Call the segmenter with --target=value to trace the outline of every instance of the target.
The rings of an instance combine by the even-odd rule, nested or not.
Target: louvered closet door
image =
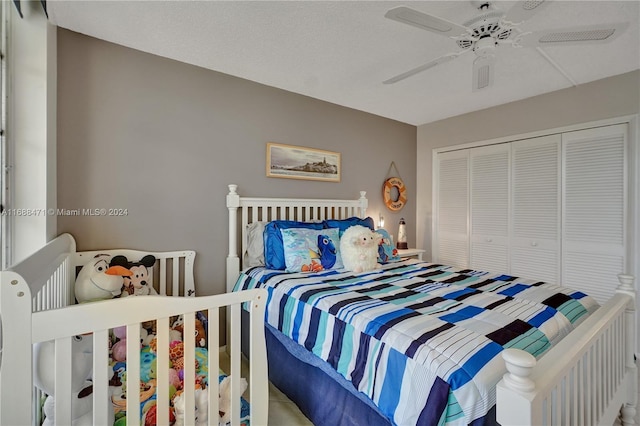
[[[617,275],[625,270],[625,249],[626,173],[625,152],[627,140],[627,125],[617,125],[573,132],[563,134],[563,166],[565,183],[563,206],[563,285],[582,290],[593,296],[600,302],[606,301],[613,293],[618,284]]]
[[[468,190],[469,186],[468,177],[469,150],[440,153],[437,158],[437,177],[434,190],[436,197],[435,203],[436,221],[434,240],[434,262],[460,267],[468,267],[469,255],[468,246],[469,242],[468,221],[469,197]]]
[[[509,271],[509,208],[510,186],[510,143],[470,149],[471,180],[471,230],[470,267],[474,269],[498,273],[503,273]]]
[[[510,271],[513,275],[556,283],[560,283],[560,264],[559,260],[560,250],[560,157],[561,139],[560,135],[551,135],[512,143],[512,186],[511,209],[512,213],[511,234]]]

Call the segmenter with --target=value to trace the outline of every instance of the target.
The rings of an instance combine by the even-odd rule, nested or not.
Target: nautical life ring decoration
[[[407,200],[406,195],[406,188],[401,178],[397,177],[391,177],[386,179],[383,186],[383,199],[386,207],[393,211],[397,211],[401,210],[404,206]],[[397,195],[397,200],[394,194],[391,193],[396,191]]]

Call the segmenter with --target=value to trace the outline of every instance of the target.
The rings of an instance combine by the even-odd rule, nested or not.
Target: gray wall
[[[503,105],[419,126],[417,137],[417,186],[418,196],[417,217],[420,218],[417,224],[417,244],[427,250],[427,259],[431,252],[432,200],[432,149],[466,143],[487,140],[606,119],[636,114],[640,113],[640,70],[617,76]]]
[[[225,259],[227,255],[227,213],[225,198],[228,183],[238,184],[240,195],[318,198],[358,198],[360,189],[367,191],[370,215],[377,219],[379,213],[384,214],[389,232],[396,233],[400,215],[406,218],[409,244],[415,245],[416,177],[416,127],[152,55],[60,29],[58,33],[58,200],[58,209],[126,208],[129,214],[120,217],[58,216],[58,233],[68,232],[75,236],[80,250],[123,247],[153,250],[196,249],[196,285],[200,295],[216,294],[225,290]],[[265,176],[266,143],[270,141],[336,151],[342,153],[342,181],[338,183],[269,178]],[[408,202],[400,213],[394,214],[384,208],[380,191],[392,160],[408,188]]]

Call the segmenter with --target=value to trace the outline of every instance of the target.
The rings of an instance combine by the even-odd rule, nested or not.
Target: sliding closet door
[[[512,143],[512,188],[511,207],[512,211],[511,232],[510,271],[513,275],[555,283],[560,283],[560,216],[561,194],[560,185],[561,139],[560,134],[529,139]]]
[[[439,154],[436,161],[436,175],[434,191],[434,211],[437,216],[435,219],[433,261],[440,263],[460,267],[468,268],[469,254],[469,227],[468,222],[469,200],[469,175],[468,171],[469,157],[469,150],[463,150]]]
[[[582,290],[593,296],[600,302],[606,301],[613,293],[618,284],[617,275],[625,270],[625,213],[627,204],[625,175],[626,171],[625,153],[627,141],[627,125],[616,125],[563,134],[563,164],[564,176],[563,223],[563,285]]]
[[[501,144],[470,149],[471,187],[471,206],[470,210],[471,224],[470,267],[477,270],[499,273],[509,272],[509,219],[510,175],[510,144]]]

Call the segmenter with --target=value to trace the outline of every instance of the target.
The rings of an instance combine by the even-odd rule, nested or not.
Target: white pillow
[[[265,262],[264,257],[264,246],[263,235],[265,226],[267,222],[259,221],[247,225],[247,239],[246,250],[243,259],[243,268],[246,268],[258,266],[264,266]]]

